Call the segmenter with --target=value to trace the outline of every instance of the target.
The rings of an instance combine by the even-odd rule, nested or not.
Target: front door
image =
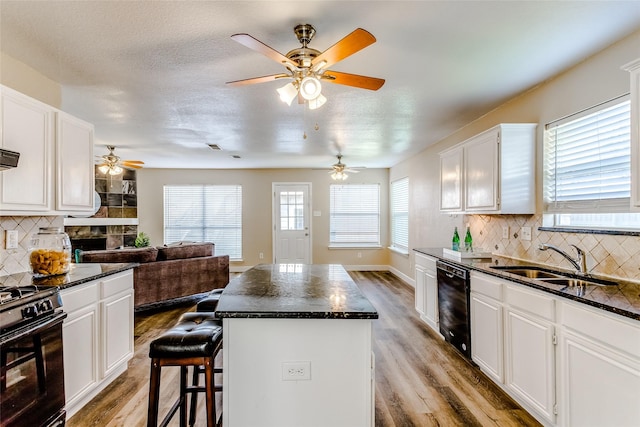
[[[310,197],[311,183],[274,183],[273,215],[274,223],[273,245],[274,249],[274,263],[288,263],[311,264],[310,205]]]

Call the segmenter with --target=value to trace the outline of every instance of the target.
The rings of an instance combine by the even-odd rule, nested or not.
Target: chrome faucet
[[[588,273],[586,262],[585,252],[581,249],[575,245],[571,244],[577,251],[577,257],[575,260],[568,254],[554,245],[546,244],[540,244],[538,248],[540,250],[546,251],[548,249],[554,250],[560,254],[570,262],[575,268],[578,274],[587,275]]]

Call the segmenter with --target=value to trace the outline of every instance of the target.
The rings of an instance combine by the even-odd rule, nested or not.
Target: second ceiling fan
[[[321,81],[361,88],[372,90],[377,90],[385,83],[383,79],[329,70],[329,67],[372,44],[376,41],[375,37],[366,30],[358,28],[323,52],[307,47],[317,31],[309,24],[299,24],[293,30],[303,47],[294,49],[284,55],[246,33],[231,35],[232,39],[256,51],[281,64],[287,69],[285,73],[281,73],[228,82],[227,85],[238,86],[266,82],[286,78],[293,79],[290,83],[278,89],[281,100],[289,105],[297,98],[299,103],[307,102],[310,109],[318,108],[326,102],[326,98],[321,94]]]

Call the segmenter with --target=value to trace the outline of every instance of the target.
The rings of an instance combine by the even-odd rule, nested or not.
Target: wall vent
[[[209,148],[215,151],[220,151],[222,150],[220,146],[216,144],[208,144]]]

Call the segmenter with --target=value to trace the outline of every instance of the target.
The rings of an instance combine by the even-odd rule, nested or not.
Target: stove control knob
[[[42,300],[38,305],[39,310],[40,312],[44,312],[49,311],[53,309],[53,305],[51,301],[49,300]]]
[[[23,308],[22,312],[23,318],[35,318],[38,314],[38,309],[34,303],[33,305],[29,305]]]

